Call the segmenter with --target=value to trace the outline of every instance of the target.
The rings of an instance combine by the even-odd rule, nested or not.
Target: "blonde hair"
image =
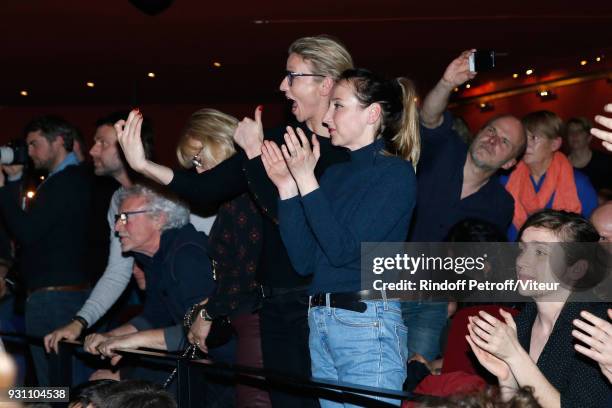
[[[336,38],[326,35],[317,35],[319,36],[305,37],[301,38],[293,42],[288,50],[289,54],[295,53],[311,64],[313,68],[313,73],[331,77],[334,81],[338,80],[342,72],[353,67],[352,57],[344,45]]]
[[[379,133],[386,141],[388,154],[397,156],[406,160],[410,160],[415,170],[420,156],[420,138],[418,112],[416,102],[416,91],[412,81],[406,78],[400,78],[392,80],[385,79],[365,69],[349,69],[342,73],[340,80],[346,81],[352,85],[355,91],[355,95],[363,107],[376,103],[381,106],[381,117]]]
[[[205,108],[197,111],[192,114],[186,125],[177,147],[177,157],[180,164],[185,168],[189,168],[193,167],[192,158],[200,152],[193,152],[188,145],[189,140],[193,139],[201,142],[203,147],[200,156],[201,160],[211,166],[216,165],[233,155],[236,152],[233,140],[233,135],[238,123],[238,119],[217,110]]]
[[[402,117],[400,126],[396,134],[391,140],[396,149],[397,155],[411,161],[415,171],[420,157],[420,151],[421,149],[419,120],[417,102],[417,93],[413,81],[407,78],[402,77],[397,80],[402,89],[404,111]]]

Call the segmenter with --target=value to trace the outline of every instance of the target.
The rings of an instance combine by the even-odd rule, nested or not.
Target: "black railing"
[[[397,405],[375,399],[381,398],[418,401],[423,397],[413,393],[314,378],[305,378],[262,368],[216,363],[206,359],[194,360],[183,358],[176,354],[147,349],[136,350],[115,350],[118,354],[133,361],[148,362],[171,368],[177,368],[176,378],[178,390],[178,408],[201,407],[201,378],[230,378],[233,382],[266,389],[280,389],[285,392],[310,395],[315,398],[324,398],[346,402],[367,407],[396,407]],[[65,386],[72,383],[72,356],[77,352],[82,352],[82,343],[73,341],[61,341],[59,345],[59,353],[52,358],[58,358],[57,371],[50,374],[53,386]],[[42,346],[42,339],[17,333],[0,333],[4,341],[11,342],[17,341]]]

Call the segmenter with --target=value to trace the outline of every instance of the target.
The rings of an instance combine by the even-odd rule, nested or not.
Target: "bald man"
[[[608,201],[595,209],[591,216],[591,221],[597,231],[600,235],[602,241],[608,242],[612,242],[612,201]]]

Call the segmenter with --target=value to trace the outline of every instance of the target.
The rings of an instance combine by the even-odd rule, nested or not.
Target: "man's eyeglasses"
[[[299,73],[290,71],[286,71],[286,76],[288,81],[288,85],[291,87],[293,83],[293,80],[297,77],[302,77],[306,76],[315,77],[325,77],[325,75],[317,74],[303,73]]]
[[[132,215],[151,212],[154,210],[148,209],[144,209],[146,210],[128,211],[119,213],[115,215],[115,223],[119,222],[123,225],[127,225],[129,216]]]

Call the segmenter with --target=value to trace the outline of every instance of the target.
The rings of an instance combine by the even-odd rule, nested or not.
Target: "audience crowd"
[[[58,355],[61,341],[82,341],[84,352],[74,353],[69,407],[177,407],[176,371],[122,356],[122,349],[156,349],[225,364],[265,369],[269,373],[417,393],[414,402],[376,397],[389,405],[447,407],[612,407],[612,262],[612,103],[593,120],[578,116],[565,121],[552,111],[536,111],[519,118],[507,112],[493,118],[471,136],[468,124],[447,110],[452,90],[477,76],[468,63],[474,50],[467,50],[452,61],[418,107],[414,84],[407,78],[388,78],[354,65],[350,53],[336,38],[323,35],[300,38],[291,44],[280,89],[291,103],[292,116],[283,127],[266,128],[262,105],[242,121],[210,107],[194,112],[177,138],[177,170],[155,163],[153,127],[139,110],[109,113],[98,119],[89,158],[83,136],[66,120],[53,116],[36,117],[26,125],[23,138],[31,164],[4,164],[0,172],[0,331],[13,331],[22,314],[25,334],[43,340],[29,344],[28,359],[19,358],[19,348],[0,349],[0,386],[53,386],[62,369]],[[399,299],[386,291],[362,287],[362,246],[364,242],[465,243],[516,242],[517,253],[511,266],[486,260],[485,278],[510,268],[516,281],[558,285],[553,293],[538,286],[519,286],[523,301],[467,303],[452,297]],[[351,407],[360,404],[341,395],[313,395],[306,390],[191,373],[201,385],[202,407]],[[34,196],[25,198],[25,190],[41,174]],[[602,140],[602,149],[595,148],[593,136]]]

